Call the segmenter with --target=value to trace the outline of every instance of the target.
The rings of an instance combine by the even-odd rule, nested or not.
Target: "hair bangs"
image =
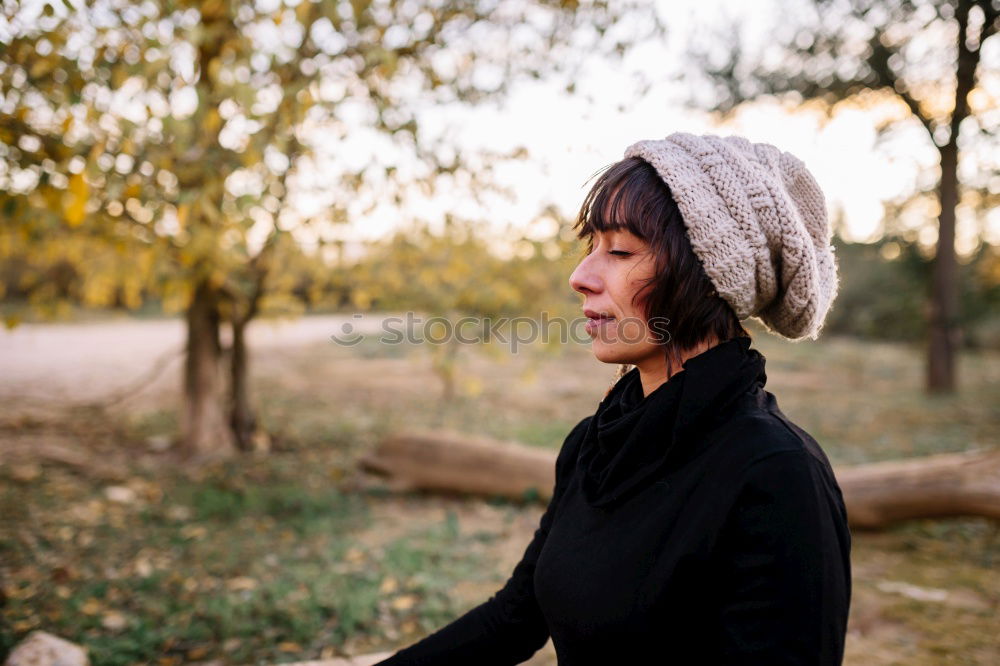
[[[631,158],[605,168],[583,202],[576,224],[578,239],[587,241],[591,250],[595,232],[604,232],[625,230],[647,241],[655,234],[655,216],[651,215],[656,207],[657,192],[647,186],[648,175],[642,173],[643,161],[638,158]]]

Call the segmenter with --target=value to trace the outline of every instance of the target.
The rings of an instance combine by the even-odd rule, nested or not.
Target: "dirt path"
[[[17,399],[64,400],[68,401],[90,399],[119,391],[142,379],[161,358],[167,364],[157,380],[146,388],[153,391],[168,386],[174,390],[181,365],[185,328],[182,319],[140,320],[124,318],[92,323],[24,324],[12,330],[0,332],[0,401]],[[291,321],[254,321],[248,331],[249,343],[255,352],[283,349],[326,342],[348,322],[362,334],[375,334],[379,329],[382,317],[353,318],[349,315],[305,316]]]

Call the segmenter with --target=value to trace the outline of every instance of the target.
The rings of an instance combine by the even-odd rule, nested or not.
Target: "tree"
[[[122,0],[76,0],[21,2],[6,0],[0,35],[0,209],[4,212],[0,257],[33,256],[44,271],[25,286],[33,308],[53,308],[61,299],[43,269],[62,261],[77,267],[90,302],[99,304],[124,288],[126,306],[135,306],[152,293],[185,312],[187,331],[181,442],[191,456],[228,455],[249,445],[256,427],[246,385],[248,361],[245,327],[266,309],[269,296],[281,300],[282,249],[288,238],[322,245],[331,226],[360,218],[381,202],[405,203],[407,185],[418,181],[431,188],[439,174],[464,175],[472,188],[488,182],[490,164],[504,155],[481,155],[470,161],[449,136],[427,136],[418,130],[418,111],[438,105],[496,100],[520,77],[569,70],[588,52],[622,53],[624,46],[608,29],[626,12],[655,33],[663,29],[651,8],[604,1],[548,0],[541,2],[345,0],[173,0],[138,4]],[[410,159],[372,156],[358,160],[356,136]],[[233,329],[228,393],[222,371],[221,327]]]
[[[806,3],[805,17],[797,22],[795,7],[786,7],[781,22],[760,51],[748,50],[739,39],[725,38],[722,55],[701,49],[696,59],[714,85],[716,95],[710,104],[725,116],[744,103],[779,94],[793,102],[813,102],[832,114],[837,104],[848,100],[870,106],[894,100],[905,110],[905,120],[890,118],[880,129],[883,139],[894,131],[902,131],[918,124],[939,158],[940,172],[933,192],[939,205],[937,250],[933,265],[928,327],[927,388],[934,393],[955,390],[955,353],[960,340],[958,285],[955,246],[956,209],[964,189],[972,205],[985,212],[984,201],[995,197],[996,151],[972,151],[974,144],[996,138],[1000,119],[996,115],[995,63],[983,62],[983,45],[994,37],[1000,27],[1000,3],[996,0],[818,0]],[[962,184],[959,179],[960,157],[966,152],[976,175]]]
[[[363,260],[351,269],[352,277],[361,290],[353,294],[357,308],[367,309],[374,294],[380,309],[413,311],[427,318],[413,322],[421,327],[409,333],[415,338],[425,338],[434,371],[442,381],[442,404],[455,398],[458,356],[463,344],[505,342],[504,352],[516,353],[519,345],[540,340],[552,350],[567,340],[568,322],[580,307],[565,283],[572,266],[565,265],[575,257],[576,236],[561,234],[545,241],[518,238],[510,231],[495,239],[481,229],[487,226],[447,216],[443,232],[435,233],[421,223],[373,243]],[[539,216],[558,226],[558,215],[551,206]],[[402,333],[404,325],[394,323],[394,333]],[[553,320],[544,335],[540,327]],[[536,315],[543,310],[546,316],[540,321]]]

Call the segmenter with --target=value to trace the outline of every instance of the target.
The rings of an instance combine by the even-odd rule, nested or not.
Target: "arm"
[[[586,429],[588,416],[575,426],[565,440],[557,458],[555,474],[556,480],[553,495],[523,556],[503,588],[486,601],[439,630],[374,666],[410,666],[429,665],[440,666],[476,664],[485,666],[517,664],[526,660],[545,644],[549,636],[548,628],[535,599],[533,581],[535,564],[548,533],[555,510],[575,461],[579,443]]]
[[[842,499],[831,470],[801,449],[777,452],[753,464],[746,473],[745,482],[724,528],[718,550],[721,573],[719,581],[720,608],[718,646],[720,662],[733,665],[748,664],[839,666],[842,661],[850,597],[850,538]]]

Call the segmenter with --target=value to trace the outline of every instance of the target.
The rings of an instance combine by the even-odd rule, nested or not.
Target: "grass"
[[[99,456],[120,454],[129,474],[122,482],[103,481],[53,463],[6,465],[0,469],[0,583],[5,597],[0,625],[0,658],[33,629],[44,629],[87,647],[93,664],[172,664],[216,660],[226,664],[277,663],[383,650],[413,642],[489,597],[505,580],[532,535],[541,505],[356,490],[350,485],[357,457],[394,428],[441,427],[556,449],[574,424],[594,411],[616,369],[596,363],[585,348],[527,349],[514,356],[496,348],[460,351],[457,398],[445,405],[427,355],[417,346],[380,347],[366,342],[354,349],[322,344],[255,358],[254,388],[262,423],[274,436],[273,453],[181,474],[144,449],[147,439],[176,433],[174,412],[162,407],[139,413],[121,412],[107,422],[80,413],[70,422],[52,425],[4,416],[0,437],[47,437],[57,431]],[[1000,439],[1000,355],[987,353],[960,357],[961,392],[955,397],[931,398],[921,392],[923,353],[914,347],[840,339],[788,344],[759,332],[754,343],[767,357],[768,386],[787,415],[816,437],[836,466],[995,445]],[[995,523],[973,518],[941,521],[910,521],[880,533],[854,534],[854,595],[846,664],[986,664],[1000,649],[994,623],[1000,600],[1000,541]]]
[[[127,504],[111,501],[98,485],[56,469],[46,471],[43,485],[4,484],[3,507],[23,506],[24,512],[0,550],[5,567],[3,620],[0,641],[4,652],[33,629],[40,628],[86,646],[94,664],[172,663],[217,659],[232,663],[274,663],[320,654],[325,647],[383,639],[379,623],[407,624],[412,633],[427,630],[457,612],[447,593],[453,580],[472,575],[479,559],[465,546],[469,539],[458,532],[454,517],[441,524],[420,525],[379,548],[367,549],[353,536],[368,521],[367,495],[344,493],[326,479],[321,455],[295,465],[288,459],[212,468],[196,479],[164,474],[130,479],[136,498]]]

